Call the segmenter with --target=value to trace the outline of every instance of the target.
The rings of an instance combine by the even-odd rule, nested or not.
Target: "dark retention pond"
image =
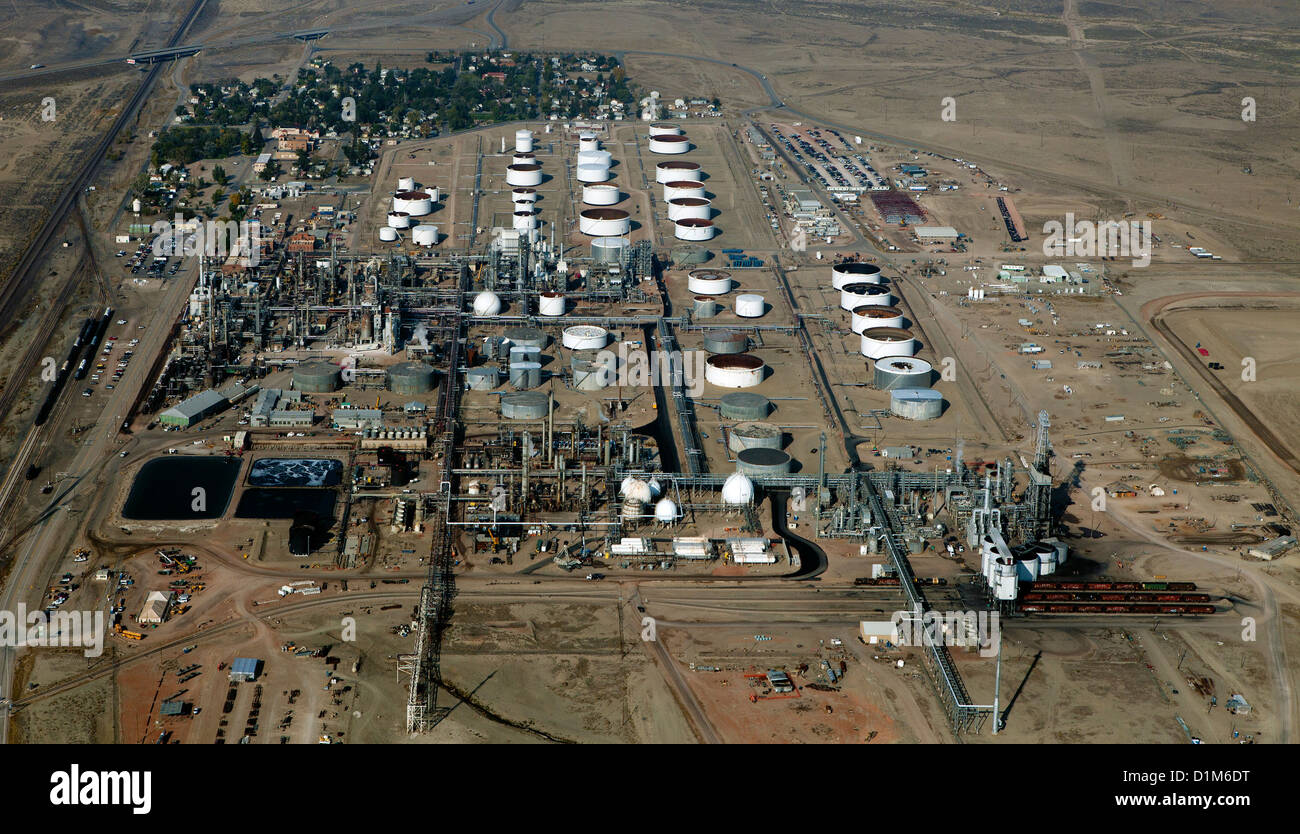
[[[239,458],[171,456],[152,459],[142,466],[133,483],[122,511],[123,518],[137,520],[197,520],[218,518],[225,514],[242,462]],[[204,489],[202,509],[195,510],[195,488]]]
[[[274,519],[291,519],[299,512],[312,512],[327,519],[332,518],[336,499],[336,491],[328,488],[265,488],[255,487],[244,490],[234,514],[239,518]]]

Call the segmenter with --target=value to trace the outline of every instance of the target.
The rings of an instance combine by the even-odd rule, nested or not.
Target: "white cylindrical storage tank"
[[[579,182],[588,183],[604,183],[609,180],[609,166],[592,163],[593,164],[581,164],[576,167],[576,178]]]
[[[532,230],[537,228],[537,218],[536,214],[530,211],[517,211],[513,213],[512,224],[513,229],[518,230]]]
[[[518,129],[515,133],[515,152],[528,153],[533,152],[533,131],[526,129]]]
[[[415,191],[417,187],[414,177],[399,177],[397,188],[397,192],[402,192]]]
[[[515,153],[512,157],[511,164],[516,165],[525,165],[540,164],[534,153]]]
[[[392,207],[393,212],[405,212],[414,217],[424,216],[432,212],[432,197],[429,193],[420,191],[403,191],[395,194],[393,198]]]
[[[732,388],[744,388],[758,386],[764,379],[766,366],[762,359],[752,354],[720,354],[709,356],[706,361],[705,374],[706,381],[719,387]]]
[[[685,135],[663,135],[650,137],[648,145],[650,152],[658,154],[683,154],[689,151],[691,147],[689,140]]]
[[[864,330],[879,327],[888,327],[899,328],[903,326],[905,321],[902,312],[897,308],[889,306],[878,306],[870,304],[864,304],[853,309],[851,315],[851,331],[861,334]]]
[[[701,295],[721,295],[730,291],[733,287],[732,276],[728,273],[721,270],[692,270],[688,275],[688,289],[692,294]]]
[[[582,191],[582,198],[584,203],[589,205],[604,206],[616,205],[620,201],[622,196],[618,186],[604,182],[584,184]]]
[[[579,137],[579,152],[599,150],[599,141],[597,137],[594,133],[582,133]]]
[[[922,421],[936,419],[943,415],[944,401],[941,392],[928,388],[895,388],[890,390],[890,412],[895,416],[905,419]]]
[[[880,390],[891,390],[903,388],[930,388],[933,381],[933,366],[925,360],[913,357],[892,356],[875,360],[873,385]]]
[[[890,306],[893,299],[888,289],[881,285],[865,283],[855,283],[846,285],[840,290],[842,309],[850,311],[862,306]]]
[[[539,315],[548,316],[559,316],[564,314],[566,307],[565,297],[562,293],[552,292],[544,292],[539,295],[539,305],[538,309]]]
[[[594,208],[584,210],[579,213],[579,226],[581,233],[598,237],[627,235],[630,231],[630,217],[627,211],[614,208]]]
[[[698,182],[702,180],[703,173],[699,164],[694,162],[683,160],[666,160],[656,164],[656,183],[663,184],[678,181],[693,181]]]
[[[602,165],[607,168],[612,165],[612,156],[611,152],[600,150],[581,151],[577,157],[577,161],[578,165],[585,165],[589,164]]]
[[[397,230],[390,226],[384,226],[379,229],[379,239],[383,242],[392,242],[397,240]]]
[[[669,200],[667,209],[668,219],[674,222],[684,219],[702,219],[707,220],[712,218],[713,212],[710,200],[704,198],[688,197],[684,197]]]
[[[677,136],[682,135],[683,131],[681,127],[675,124],[667,122],[658,122],[650,125],[648,129],[648,134],[650,137],[671,136]]]
[[[716,232],[713,222],[709,220],[693,219],[685,219],[675,222],[675,237],[682,240],[693,241],[706,241],[712,239]]]
[[[571,350],[600,350],[606,346],[608,338],[608,331],[600,327],[589,325],[578,325],[564,329],[562,335],[562,346]]]
[[[496,293],[489,291],[482,291],[475,298],[472,305],[473,314],[477,316],[496,316],[500,314],[502,310],[502,302],[500,297]]]
[[[1056,554],[1055,549],[1049,546],[1040,545],[1035,548],[1035,554],[1039,563],[1039,577],[1046,576],[1053,574],[1056,568]]]
[[[914,356],[916,351],[916,342],[908,330],[898,328],[874,328],[863,331],[861,335],[860,352],[869,359],[881,359],[889,357],[907,357]]]
[[[997,583],[995,591],[996,598],[1001,601],[1008,601],[1015,600],[1018,595],[1018,584],[1017,569],[1010,559],[998,560],[997,567]]]
[[[980,542],[981,565],[980,572],[987,586],[992,590],[996,585],[996,575],[995,564],[996,556],[992,540],[986,536]]]
[[[512,186],[521,186],[534,187],[540,185],[542,181],[542,173],[540,165],[533,164],[511,165],[507,167],[506,183]]]
[[[711,318],[717,315],[719,308],[718,302],[709,296],[701,295],[694,297],[692,315],[694,319],[700,319]]]
[[[670,524],[675,523],[680,514],[676,505],[671,499],[666,497],[661,499],[655,504],[654,513],[656,520],[663,524]]]
[[[697,181],[679,180],[663,184],[664,200],[669,201],[682,198],[706,198],[706,192],[704,186]]]
[[[437,226],[429,225],[417,225],[411,231],[411,238],[413,243],[420,246],[434,246],[438,241],[438,230]]]
[[[853,283],[862,283],[879,284],[884,282],[880,267],[873,264],[854,262],[846,262],[833,266],[832,271],[832,286],[836,289],[842,289],[845,285]]]
[[[536,188],[517,187],[512,189],[512,199],[514,203],[525,202],[536,203],[538,196]]]
[[[1017,576],[1018,580],[1022,582],[1031,582],[1036,581],[1039,577],[1039,560],[1036,552],[1031,551],[1016,560]]]
[[[405,229],[410,227],[411,223],[411,218],[410,213],[393,211],[387,214],[387,225],[395,229]]]
[[[763,316],[766,311],[766,304],[763,296],[756,294],[741,294],[736,297],[735,304],[735,312],[738,317],[755,318]]]
[[[607,237],[594,239],[591,243],[591,254],[597,264],[616,264],[621,263],[622,259],[631,246],[630,240],[625,237]]]
[[[440,200],[440,188],[436,186],[428,190],[428,192],[431,196],[431,198],[434,203],[438,203]]]

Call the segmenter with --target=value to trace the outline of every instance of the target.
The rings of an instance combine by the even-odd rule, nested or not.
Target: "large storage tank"
[[[432,197],[429,193],[421,191],[403,191],[395,194],[392,203],[392,212],[404,212],[413,217],[425,216],[432,212]]]
[[[600,327],[588,325],[578,325],[571,327],[565,328],[562,334],[562,346],[571,350],[599,350],[606,346],[608,339],[608,331]]]
[[[700,295],[693,298],[693,303],[692,318],[697,320],[711,318],[718,314],[720,307],[718,303],[713,297]]]
[[[412,395],[429,393],[434,390],[436,374],[434,368],[421,362],[410,361],[396,364],[387,369],[386,376],[388,390],[395,393]]]
[[[749,338],[746,334],[729,330],[706,330],[703,334],[703,347],[709,353],[715,355],[729,355],[745,353],[749,346]]]
[[[578,165],[586,165],[590,164],[599,165],[609,168],[613,161],[611,152],[598,150],[580,151],[577,157],[577,161]]]
[[[713,238],[717,230],[712,221],[699,219],[685,219],[675,222],[675,238],[691,241],[705,241]]]
[[[732,278],[729,272],[714,270],[693,270],[688,275],[688,290],[694,295],[722,295],[732,290]]]
[[[294,388],[299,391],[309,393],[328,393],[336,391],[341,387],[341,368],[333,363],[325,361],[310,361],[299,365],[294,369],[292,376]]]
[[[412,177],[399,177],[396,191],[401,192],[407,192],[417,190],[416,180]]]
[[[526,129],[518,129],[515,133],[515,152],[529,153],[533,152],[533,131]]]
[[[741,294],[736,297],[735,304],[735,312],[738,317],[753,318],[762,317],[768,308],[763,296],[756,294]]]
[[[700,164],[684,160],[667,160],[656,164],[656,183],[661,184],[678,181],[702,181],[703,174]]]
[[[615,373],[609,362],[598,359],[574,355],[571,360],[571,370],[573,378],[574,387],[579,390],[589,391],[600,390],[607,387],[613,381]]]
[[[606,183],[610,178],[610,171],[609,166],[592,163],[579,164],[576,169],[576,178],[579,182],[595,184],[596,183]]]
[[[539,315],[548,316],[559,316],[565,313],[566,306],[565,297],[562,293],[554,292],[544,292],[539,295],[539,305],[538,309]]]
[[[384,226],[379,229],[378,237],[381,242],[391,242],[396,241],[398,237],[397,230],[390,226]]]
[[[752,354],[718,354],[707,357],[705,365],[705,375],[706,381],[718,387],[733,388],[753,387],[759,385],[765,377],[766,366],[762,359]]]
[[[507,169],[506,181],[509,185],[514,186],[534,187],[540,185],[542,181],[542,170],[540,165],[532,164],[530,165],[510,165]]]
[[[549,399],[546,393],[535,391],[522,391],[503,394],[500,398],[500,406],[501,416],[506,419],[529,420],[543,419],[547,417],[549,409]]]
[[[516,203],[523,202],[536,202],[538,198],[538,193],[535,188],[523,187],[517,187],[511,189],[512,201]]]
[[[678,245],[671,248],[670,255],[674,266],[678,268],[685,268],[702,264],[707,262],[712,255],[707,248],[687,245]]]
[[[1032,582],[1038,580],[1040,573],[1040,565],[1038,555],[1033,549],[1028,549],[1017,556],[1016,563],[1018,580],[1024,582]]]
[[[579,136],[579,152],[599,150],[600,143],[595,133],[581,133]]]
[[[876,360],[874,367],[874,384],[877,389],[885,390],[930,388],[933,381],[933,367],[929,362],[915,357],[891,356]]]
[[[861,354],[871,359],[882,359],[888,357],[910,357],[916,353],[916,343],[909,331],[897,328],[875,328],[866,330],[861,334]]]
[[[901,418],[913,420],[935,420],[943,414],[944,401],[940,392],[927,388],[897,388],[890,391],[890,410],[893,415]]]
[[[690,218],[701,219],[712,219],[713,211],[710,200],[700,197],[680,197],[668,201],[667,215],[669,220],[674,221]]]
[[[683,135],[660,135],[650,137],[648,144],[650,152],[658,154],[684,154],[692,148],[689,139]]]
[[[529,165],[540,164],[534,154],[530,152],[524,153],[515,153],[512,158],[511,164],[516,165]]]
[[[532,361],[513,362],[509,367],[509,381],[512,386],[520,390],[535,388],[541,384],[541,375],[542,367],[540,362]]]
[[[669,201],[685,198],[705,199],[707,193],[705,188],[701,183],[687,180],[679,180],[663,184],[664,200]]]
[[[472,311],[475,316],[487,317],[500,315],[503,306],[501,298],[494,292],[490,291],[482,291],[475,298],[472,304]]]
[[[467,369],[466,376],[467,386],[470,390],[485,391],[495,389],[500,381],[500,371],[495,367],[485,366]]]
[[[783,445],[783,433],[780,427],[770,423],[754,421],[740,423],[731,428],[728,433],[728,447],[734,454],[746,449],[757,448],[781,449]]]
[[[755,491],[753,483],[747,475],[738,471],[727,477],[721,489],[721,499],[724,504],[735,506],[749,504],[753,502],[755,495]]]
[[[902,327],[905,322],[902,311],[895,307],[865,304],[852,310],[851,315],[851,327],[852,331],[859,334],[865,330],[877,327]]]
[[[409,213],[405,212],[392,211],[387,214],[387,225],[395,229],[402,229],[409,228],[411,224],[411,217]]]
[[[779,449],[758,447],[745,449],[737,453],[738,470],[745,474],[753,476],[788,474],[791,470],[792,459],[789,454]]]
[[[762,421],[768,416],[772,409],[771,401],[765,396],[750,392],[733,392],[722,396],[720,400],[719,413],[725,419],[744,421]]]
[[[436,245],[439,235],[437,226],[431,225],[423,224],[414,227],[411,231],[411,240],[416,245],[428,247]]]
[[[627,211],[614,208],[593,208],[581,211],[579,215],[579,223],[580,231],[584,234],[601,237],[627,235],[630,231],[630,217]]]
[[[853,283],[864,283],[879,284],[884,282],[880,267],[873,264],[854,262],[847,262],[832,266],[832,285],[834,289],[842,289],[845,285]]]
[[[534,212],[528,211],[515,211],[512,216],[512,226],[514,230],[523,231],[530,231],[536,229],[538,224],[537,216]]]
[[[527,345],[514,345],[510,345],[508,355],[510,363],[533,361],[541,363],[541,349],[535,346]]]
[[[841,288],[841,308],[850,311],[862,306],[890,306],[893,300],[887,287],[878,284],[860,283],[852,283]]]
[[[675,136],[682,135],[683,131],[681,127],[670,122],[657,122],[648,126],[648,135],[652,137],[667,136]]]
[[[622,259],[631,246],[631,239],[624,237],[600,237],[593,240],[591,244],[592,259],[599,264],[616,264],[621,263]]]
[[[618,186],[608,183],[601,182],[586,184],[582,188],[583,202],[588,205],[605,206],[615,205],[623,198]]]
[[[532,347],[539,349],[544,349],[550,340],[545,332],[539,328],[531,326],[522,325],[507,327],[503,332],[504,338],[513,345]]]

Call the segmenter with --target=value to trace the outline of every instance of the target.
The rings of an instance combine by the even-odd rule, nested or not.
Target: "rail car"
[[[1215,605],[1199,604],[1137,604],[1079,603],[1069,603],[1036,601],[1021,604],[1020,611],[1027,613],[1073,614],[1132,614],[1155,615],[1203,615],[1217,613]]]
[[[1053,591],[1047,592],[1031,591],[1023,595],[1022,600],[1029,602],[1102,602],[1135,603],[1167,602],[1176,603],[1205,603],[1211,601],[1211,595],[1204,593],[1161,593],[1139,592],[1081,592]]]

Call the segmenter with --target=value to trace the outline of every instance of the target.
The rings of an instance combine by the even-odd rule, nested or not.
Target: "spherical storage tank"
[[[565,301],[565,297],[562,293],[552,292],[544,292],[539,295],[539,304],[538,309],[539,315],[548,316],[558,316],[564,314],[566,305]]]
[[[681,135],[660,135],[650,137],[648,144],[650,152],[658,154],[683,154],[689,151],[691,147],[688,137]]]
[[[841,308],[850,311],[862,306],[890,306],[892,298],[888,289],[881,285],[865,283],[852,283],[841,288]]]
[[[338,365],[325,361],[311,361],[298,365],[294,370],[292,376],[294,388],[299,391],[309,393],[330,393],[338,390],[341,385],[341,369]]]
[[[397,191],[400,192],[416,191],[417,187],[415,179],[412,177],[399,177],[398,182]]]
[[[703,347],[709,353],[715,355],[730,355],[743,353],[749,348],[749,338],[746,334],[729,330],[706,330],[703,334]]]
[[[584,234],[601,237],[627,235],[630,231],[630,217],[627,211],[614,208],[593,208],[581,211],[579,215],[579,223],[580,231]]]
[[[888,357],[910,357],[916,353],[916,343],[909,331],[897,328],[872,328],[864,331],[861,336],[861,354],[871,359],[880,359]]]
[[[506,419],[533,420],[546,418],[549,410],[549,398],[545,393],[534,391],[522,391],[503,394],[500,398],[500,404],[501,416]]]
[[[562,346],[571,350],[599,350],[606,346],[608,338],[608,331],[600,327],[588,325],[579,325],[566,328],[562,334]]]
[[[711,219],[713,212],[710,200],[703,198],[684,198],[669,199],[667,212],[669,220],[674,221],[691,218],[698,219]]]
[[[403,394],[422,394],[430,392],[434,389],[436,373],[432,367],[421,362],[410,361],[396,364],[390,367],[386,373],[387,389],[392,392]]]
[[[536,202],[538,198],[538,194],[536,188],[520,187],[512,188],[512,199],[514,203],[525,202]]]
[[[902,312],[898,308],[890,306],[880,306],[868,303],[854,308],[851,312],[851,330],[855,333],[860,333],[867,329],[879,327],[891,327],[898,328],[904,326],[904,318]]]
[[[381,242],[392,242],[397,240],[397,230],[390,226],[384,226],[379,229],[378,237]]]
[[[542,171],[540,165],[532,164],[512,165],[507,168],[506,180],[509,185],[514,186],[534,187],[540,185],[542,181]]]
[[[688,275],[688,289],[692,294],[701,295],[722,295],[732,290],[732,278],[729,272],[714,270],[693,270]]]
[[[876,360],[874,367],[874,386],[880,390],[931,388],[933,369],[929,362],[915,357],[891,356]]]
[[[718,387],[733,388],[755,387],[764,380],[766,366],[762,359],[751,354],[710,355],[705,361],[705,380]]]
[[[609,166],[592,163],[587,164],[579,164],[576,169],[576,177],[579,182],[586,183],[604,183],[610,179]]]
[[[778,449],[757,447],[745,449],[737,453],[738,468],[740,472],[750,475],[771,475],[788,474],[791,469],[792,458],[789,454]]]
[[[659,500],[655,505],[654,514],[657,521],[664,524],[670,524],[675,522],[678,518],[680,514],[676,505],[671,499],[666,497]]]
[[[766,311],[766,304],[763,296],[756,294],[739,294],[735,300],[735,312],[737,316],[748,318],[755,318],[763,316]]]
[[[427,247],[436,245],[439,236],[438,231],[438,227],[433,225],[417,225],[411,231],[411,239],[414,244]]]
[[[783,433],[780,427],[770,423],[753,421],[739,423],[728,431],[728,447],[734,454],[746,449],[755,448],[781,449],[783,445]]]
[[[664,199],[669,202],[676,199],[687,198],[706,199],[706,191],[703,185],[699,182],[687,180],[678,180],[663,184]]]
[[[421,191],[401,191],[394,195],[391,209],[395,212],[404,212],[413,217],[425,216],[432,212],[432,197],[429,193]]]
[[[402,229],[409,228],[411,224],[411,217],[409,213],[405,212],[392,211],[387,216],[387,225],[396,229]]]
[[[682,135],[683,131],[681,127],[670,122],[658,122],[650,125],[648,129],[648,133],[649,137],[674,136]]]
[[[723,418],[744,421],[757,421],[764,420],[770,413],[772,406],[771,401],[765,396],[750,392],[735,392],[724,395],[720,400],[719,413]]]
[[[679,181],[691,181],[698,182],[702,180],[703,174],[701,167],[698,163],[684,160],[668,160],[657,163],[656,168],[656,183],[661,184]]]
[[[675,222],[675,238],[692,241],[705,241],[713,238],[717,230],[712,221],[699,219],[684,219]]]
[[[515,132],[515,152],[529,153],[533,151],[533,131],[526,129],[520,129]]]
[[[600,237],[593,240],[591,244],[592,259],[599,264],[616,264],[621,262],[623,256],[631,246],[631,241],[625,237]]]
[[[500,314],[502,310],[502,302],[500,297],[496,293],[489,291],[483,291],[478,294],[473,301],[472,308],[473,314],[477,316],[496,316]]]
[[[619,187],[608,183],[601,182],[584,184],[582,191],[582,198],[584,203],[589,205],[604,206],[614,205],[620,201],[622,197]]]
[[[883,283],[883,278],[880,267],[873,264],[854,262],[848,262],[835,265],[832,269],[832,284],[834,289],[842,289],[845,285],[853,283],[867,283],[876,284]]]
[[[930,388],[895,388],[890,391],[890,410],[893,415],[901,418],[915,420],[927,420],[936,419],[942,415],[944,403],[941,393]]]
[[[729,476],[724,482],[721,491],[722,503],[730,505],[745,505],[753,502],[755,494],[753,482],[743,473],[738,471]]]
[[[539,328],[531,326],[512,326],[505,329],[503,333],[504,338],[513,345],[531,347],[540,350],[545,348],[549,342],[549,338],[545,332]]]

